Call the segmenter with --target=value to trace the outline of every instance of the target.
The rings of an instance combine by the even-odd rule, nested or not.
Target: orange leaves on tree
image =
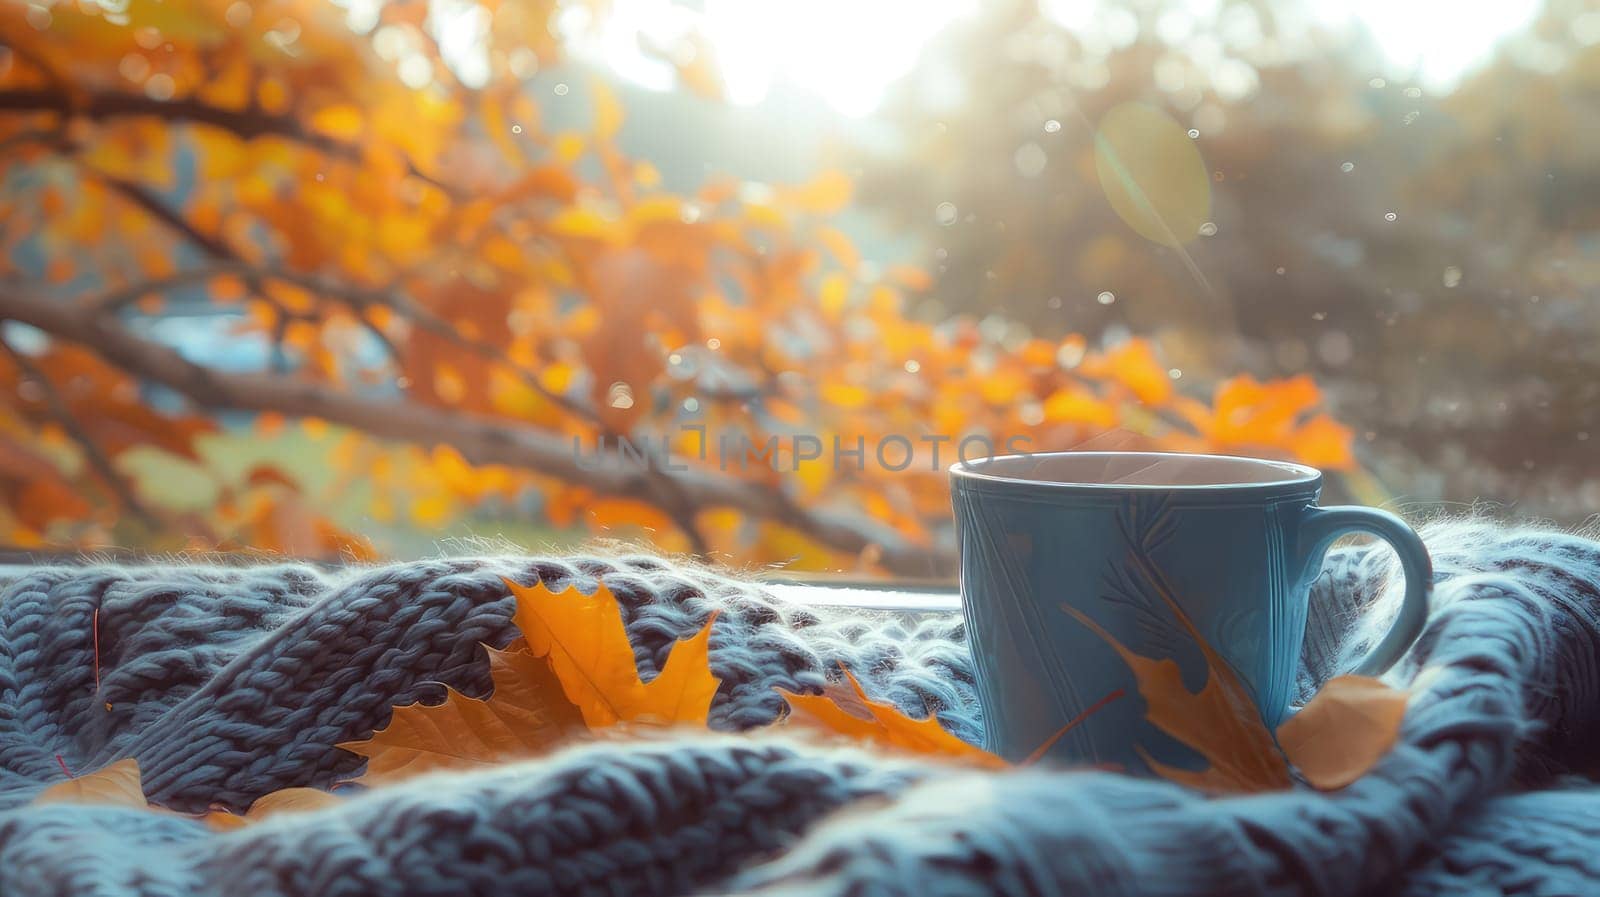
[[[658,675],[646,684],[640,678],[616,600],[604,583],[590,596],[571,588],[556,594],[542,584],[525,587],[506,581],[518,601],[514,619],[534,656],[547,659],[568,699],[577,706],[590,730],[627,723],[663,725],[704,724],[719,683],[708,667],[708,657],[712,620],[708,620],[699,632],[674,646]]]
[[[1230,378],[1217,386],[1210,408],[1191,399],[1180,404],[1178,409],[1209,447],[1224,450],[1284,453],[1305,463],[1329,469],[1348,469],[1354,465],[1351,431],[1316,409],[1322,402],[1321,391],[1310,377],[1303,375],[1280,381],[1262,382],[1247,375]]]
[[[1153,345],[1149,341],[1135,338],[1127,340],[1106,352],[1091,355],[1083,360],[1081,368],[1083,375],[1093,378],[1105,379],[1122,385],[1134,394],[1140,401],[1150,405],[1161,405],[1173,394],[1173,386],[1167,368],[1157,359]]]
[[[385,4],[380,28],[352,32],[335,4],[296,4],[293,54],[269,38],[281,16],[235,3],[137,3],[114,15],[92,4],[52,5],[48,29],[28,24],[25,5],[0,8],[0,25],[20,43],[0,88],[73,97],[62,111],[16,109],[0,114],[0,136],[57,116],[76,158],[93,162],[101,177],[82,176],[54,143],[21,146],[20,164],[56,165],[16,228],[50,252],[35,274],[76,290],[127,292],[120,314],[163,319],[183,314],[178,288],[238,307],[236,336],[281,350],[263,376],[299,380],[358,399],[385,394],[541,440],[675,432],[691,409],[709,434],[750,435],[758,446],[778,427],[856,440],[906,433],[1026,438],[1032,450],[1075,446],[1112,427],[1139,429],[1161,449],[1265,451],[1336,469],[1351,466],[1349,433],[1305,402],[1302,387],[1263,383],[1261,398],[1232,382],[1216,396],[1220,409],[1178,398],[1152,344],[1139,340],[1092,352],[1081,336],[1041,340],[997,320],[917,320],[904,294],[934,287],[928,271],[867,258],[833,218],[856,200],[853,177],[831,169],[791,186],[716,175],[678,193],[650,160],[625,157],[619,145],[627,97],[594,80],[590,122],[552,132],[525,79],[560,60],[559,4],[496,5],[484,36],[490,65],[482,84],[465,85],[427,40],[400,66],[375,49],[377,36],[420,28],[426,4]],[[816,463],[780,474],[758,463],[713,473],[736,482],[710,495],[786,489],[784,502],[745,501],[735,559],[874,567],[891,554],[851,536],[828,545],[776,520],[833,506],[873,516],[872,524],[917,544],[949,522],[945,484],[918,459],[903,475]],[[511,474],[431,478],[425,494],[369,489],[368,517],[391,522],[413,506],[412,528],[446,527],[544,492],[552,522],[652,529],[661,547],[710,543],[711,534],[680,531],[714,509],[693,495],[687,508],[665,488],[575,513],[572,495],[608,492],[577,472],[562,483],[527,461]],[[217,414],[170,415],[138,379],[90,351],[73,358],[64,338],[37,360],[116,470],[130,449],[154,449],[198,462],[193,442]],[[319,499],[264,480],[190,514],[195,547],[244,546],[325,556],[361,546],[315,509]],[[64,465],[37,487],[0,469],[0,528],[21,538],[155,543],[141,523],[125,530],[99,484]],[[695,31],[643,50],[673,67],[689,89],[714,98],[724,91],[712,46]],[[62,441],[42,402],[18,396],[30,453],[55,460]],[[204,176],[177,201],[169,188],[183,156]],[[369,459],[403,454],[376,436],[361,435]],[[287,402],[262,412],[262,428],[304,412]],[[165,513],[164,495],[134,482],[144,502]],[[705,457],[679,450],[669,463],[709,468]],[[319,467],[332,448],[319,443],[304,465]],[[89,110],[116,108],[113,122]]]
[[[958,761],[989,768],[1004,768],[1007,764],[1002,759],[947,732],[932,715],[922,719],[913,719],[892,704],[869,699],[857,679],[847,668],[844,672],[845,684],[833,683],[820,695],[797,694],[778,689],[791,708],[783,721],[786,725],[807,727],[873,745],[923,755]]]

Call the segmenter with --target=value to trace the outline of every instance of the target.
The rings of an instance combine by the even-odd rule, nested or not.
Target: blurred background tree
[[[1269,454],[1343,471],[1334,491],[1362,498],[1515,498],[1525,510],[1571,517],[1600,500],[1584,450],[1594,411],[1593,254],[1598,17],[1556,0],[1488,66],[1446,92],[1392,79],[1372,45],[1263,3],[1092,5],[983,4],[963,14],[871,4],[833,22],[822,8],[783,17],[745,5],[187,0],[58,3],[0,1],[0,357],[0,540],[21,547],[262,550],[320,557],[427,553],[445,536],[486,535],[565,544],[598,532],[745,563],[942,576],[953,558],[942,467],[964,437],[1058,448],[1090,444]],[[617,438],[668,447],[638,463],[615,463]],[[810,93],[768,76],[787,48]]]
[[[1183,3],[1144,1],[1114,4],[998,2],[938,38],[885,104],[899,141],[863,158],[862,199],[931,245],[936,284],[919,313],[931,320],[952,312],[1004,315],[1039,333],[1152,334],[1174,366],[1206,381],[1241,369],[1265,376],[1312,373],[1339,415],[1361,434],[1361,459],[1395,495],[1411,501],[1497,502],[1574,524],[1600,509],[1600,470],[1591,436],[1600,440],[1600,343],[1596,343],[1600,232],[1600,13],[1583,1],[1549,0],[1478,66],[1439,86],[1386,58],[1369,30],[1342,31],[1317,23],[1305,4],[1257,2]],[[1213,181],[1211,210],[1181,249],[1140,236],[1105,199],[1094,156],[1107,112],[1126,102],[1152,103],[1184,123]],[[1458,31],[1444,8],[1416,4],[1419,22],[1447,43]]]

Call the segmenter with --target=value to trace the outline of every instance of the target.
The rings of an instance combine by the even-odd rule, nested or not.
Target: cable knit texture
[[[777,601],[758,586],[651,557],[445,559],[330,573],[289,565],[244,568],[95,566],[36,568],[0,582],[0,895],[95,897],[606,894],[1115,895],[1600,894],[1600,796],[1592,782],[1600,735],[1600,545],[1576,536],[1461,521],[1425,529],[1437,572],[1435,607],[1426,632],[1389,679],[1412,694],[1400,745],[1363,779],[1331,795],[1304,790],[1211,800],[1169,784],[1094,772],[1033,768],[992,774],[759,732],[782,708],[774,688],[816,689],[841,662],[859,675],[869,692],[974,740],[981,726],[959,619],[813,610]],[[246,807],[262,793],[289,786],[328,786],[359,773],[361,759],[334,746],[385,725],[392,705],[442,699],[441,682],[480,696],[490,685],[481,644],[502,646],[515,635],[502,577],[589,589],[602,579],[618,597],[642,674],[654,675],[672,644],[717,612],[710,663],[721,682],[708,733],[588,744],[484,773],[440,774],[355,796],[336,806],[218,834],[187,816],[78,805],[29,805],[35,793],[64,776],[135,756],[152,801],[179,811]],[[1300,687],[1303,695],[1362,651],[1393,614],[1398,576],[1380,548],[1336,551],[1315,588]]]

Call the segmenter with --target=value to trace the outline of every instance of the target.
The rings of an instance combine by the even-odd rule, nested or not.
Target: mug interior
[[[1232,456],[1145,452],[1062,452],[1004,456],[963,461],[950,469],[957,479],[1026,484],[1049,484],[1072,487],[1141,487],[1167,489],[1312,485],[1322,477],[1316,469],[1288,462]]]

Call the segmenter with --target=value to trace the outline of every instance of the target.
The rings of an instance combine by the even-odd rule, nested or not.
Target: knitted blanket
[[[981,728],[958,617],[913,620],[785,605],[751,584],[649,557],[441,559],[329,573],[295,565],[242,568],[96,566],[35,568],[0,583],[0,895],[98,897],[221,895],[866,894],[1531,894],[1600,894],[1600,793],[1591,781],[1600,734],[1600,545],[1575,536],[1456,521],[1425,529],[1438,574],[1435,609],[1426,632],[1389,679],[1412,693],[1400,744],[1365,777],[1339,792],[1297,791],[1211,799],[1168,784],[1099,772],[1037,768],[988,773],[739,730],[767,725],[782,709],[774,687],[815,690],[842,661],[872,693],[974,740]],[[589,744],[488,772],[437,774],[221,834],[186,816],[82,805],[28,803],[48,783],[135,756],[151,800],[176,810],[243,809],[264,792],[295,785],[328,786],[359,773],[360,758],[334,746],[385,725],[391,705],[442,699],[441,682],[478,696],[490,685],[481,644],[505,645],[514,635],[503,577],[560,587],[604,580],[618,597],[643,675],[654,674],[670,645],[717,612],[710,664],[722,681],[708,734]],[[1308,690],[1387,627],[1395,575],[1372,549],[1336,551],[1315,590],[1301,690]]]

